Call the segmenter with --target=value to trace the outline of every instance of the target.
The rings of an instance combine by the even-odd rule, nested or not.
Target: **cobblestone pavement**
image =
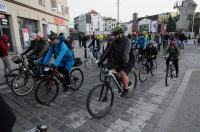
[[[161,129],[157,124],[173,98],[181,82],[183,77],[188,69],[195,68],[200,68],[200,47],[192,45],[186,45],[185,49],[181,51],[180,70],[179,78],[172,81],[169,87],[166,87],[164,82],[165,72],[165,63],[163,59],[159,56],[158,63],[158,71],[156,76],[149,76],[147,81],[143,83],[139,83],[135,91],[133,98],[128,99],[122,98],[115,91],[115,98],[114,103],[112,109],[108,115],[101,119],[95,119],[91,117],[88,113],[86,109],[86,98],[89,91],[92,87],[99,83],[99,70],[88,71],[83,68],[84,74],[85,79],[83,85],[79,91],[74,92],[70,91],[66,93],[60,92],[55,102],[48,107],[38,105],[34,97],[34,91],[31,95],[24,97],[17,97],[13,95],[9,89],[4,86],[1,86],[0,91],[4,96],[4,97],[13,109],[17,117],[17,122],[12,132],[24,132],[33,127],[39,124],[43,123],[47,125],[50,132],[119,132],[150,132],[155,131],[159,132]]]

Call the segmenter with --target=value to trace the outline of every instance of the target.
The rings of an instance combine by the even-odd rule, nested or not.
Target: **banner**
[[[26,48],[26,49],[30,46],[29,37],[29,32],[28,28],[23,28],[22,30],[23,34],[24,44],[24,48]]]
[[[156,21],[152,21],[151,24],[151,32],[155,33],[156,31],[157,33],[158,27],[158,22]]]

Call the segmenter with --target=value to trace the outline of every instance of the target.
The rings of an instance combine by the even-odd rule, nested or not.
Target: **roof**
[[[86,14],[88,15],[95,14],[99,14],[99,13],[92,9],[91,11]]]

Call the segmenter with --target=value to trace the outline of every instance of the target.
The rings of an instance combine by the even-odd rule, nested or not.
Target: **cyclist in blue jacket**
[[[145,34],[139,34],[137,44],[136,43],[136,48],[138,48],[140,54],[143,55],[144,55],[144,50],[146,49],[147,41],[144,35]]]
[[[51,33],[49,36],[50,42],[51,40],[51,45],[43,61],[43,64],[49,64],[53,55],[54,55],[55,59],[55,62],[52,64],[50,65],[54,68],[57,68],[58,71],[66,76],[66,88],[65,86],[64,91],[67,91],[70,87],[70,77],[69,73],[73,66],[75,61],[74,60],[73,54],[71,50],[67,47],[65,43],[59,40],[56,33]]]

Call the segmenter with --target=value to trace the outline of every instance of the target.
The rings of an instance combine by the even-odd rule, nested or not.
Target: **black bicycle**
[[[39,64],[36,64],[34,63],[34,59],[29,58],[27,62],[23,56],[22,55],[20,59],[20,57],[18,58],[18,62],[21,62],[21,67],[20,67],[17,69],[15,69],[15,72],[18,72],[12,80],[10,86],[13,93],[18,96],[23,96],[27,95],[31,93],[35,86],[36,81],[37,81],[44,77],[43,70],[44,70],[44,66]],[[16,60],[17,62],[17,59]]]
[[[87,109],[90,115],[96,118],[100,118],[106,116],[104,115],[108,114],[112,107],[114,100],[114,94],[113,85],[111,85],[112,80],[113,80],[117,87],[119,93],[121,93],[123,90],[123,86],[121,83],[120,79],[116,76],[117,74],[117,72],[110,70],[109,69],[104,77],[104,82],[92,88],[89,93],[87,97]],[[129,89],[130,93],[129,94],[130,98],[132,96],[135,88],[136,88],[137,84],[137,76],[135,72],[133,71],[131,71],[128,76],[130,80],[129,81],[129,85],[131,85],[131,89]]]
[[[139,69],[140,67],[143,62],[144,58],[141,52],[142,52],[141,49],[137,49],[135,50],[136,54],[135,52],[136,56],[135,54],[135,60],[134,67],[135,69]]]
[[[167,66],[165,80],[165,85],[168,86],[169,86],[172,79],[175,78],[176,74],[176,70],[173,62],[173,58],[170,58],[169,61],[169,66]],[[164,57],[165,61],[167,58],[168,57]],[[181,59],[179,56],[178,59]]]
[[[42,104],[43,105],[48,105],[55,100],[58,94],[59,90],[59,82],[61,82],[64,89],[66,85],[65,80],[66,79],[64,75],[61,73],[59,73],[57,69],[54,69],[49,66],[46,66],[46,67],[44,70],[48,76],[41,80],[38,84],[35,91],[35,97],[38,103]],[[79,89],[82,86],[84,78],[82,70],[78,68],[74,68],[70,73],[70,81],[71,86],[70,88],[75,91]]]
[[[151,67],[150,62],[146,61],[148,60],[146,57],[146,60],[142,67],[139,69],[139,80],[142,82],[146,81],[148,75],[151,71],[152,76],[153,74],[154,76],[157,71],[157,63],[154,59],[153,63],[153,67]]]

